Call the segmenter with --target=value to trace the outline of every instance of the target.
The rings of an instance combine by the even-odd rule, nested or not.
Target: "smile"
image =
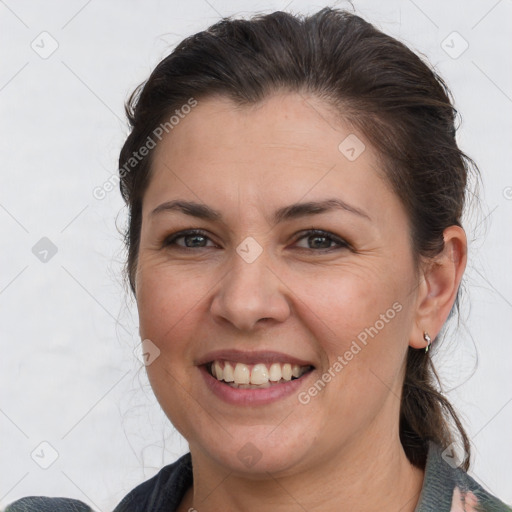
[[[239,362],[220,360],[216,360],[206,364],[206,369],[211,376],[224,383],[234,388],[241,389],[262,389],[292,381],[298,379],[313,369],[312,365],[301,366],[297,364],[275,362],[271,364],[261,363],[251,364],[247,364]]]

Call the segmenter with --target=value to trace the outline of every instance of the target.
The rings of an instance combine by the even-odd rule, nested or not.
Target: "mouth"
[[[290,362],[275,362],[271,363],[259,362],[255,364],[246,364],[241,362],[221,359],[216,359],[203,365],[208,374],[220,382],[232,388],[239,389],[264,389],[285,384],[292,381],[300,379],[314,370],[314,366],[310,365],[301,365]]]

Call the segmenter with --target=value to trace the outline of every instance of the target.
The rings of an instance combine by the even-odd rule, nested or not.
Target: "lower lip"
[[[204,365],[199,367],[207,386],[216,396],[228,403],[235,405],[263,405],[272,403],[295,393],[303,386],[305,382],[311,375],[313,371],[309,372],[300,378],[283,383],[260,389],[241,389],[232,387],[213,377],[207,370]]]

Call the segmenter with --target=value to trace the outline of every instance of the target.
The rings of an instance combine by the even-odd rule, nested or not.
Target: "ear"
[[[424,338],[424,332],[427,332],[432,340],[436,338],[446,321],[455,301],[467,260],[467,240],[464,230],[458,226],[450,226],[444,230],[443,236],[444,240],[444,248],[442,252],[427,263],[420,274],[415,319],[411,333],[409,345],[414,348],[421,349],[425,348],[427,344]]]

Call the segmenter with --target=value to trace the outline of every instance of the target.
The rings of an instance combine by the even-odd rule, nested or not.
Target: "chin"
[[[231,436],[227,434],[212,438],[203,438],[197,443],[190,443],[191,454],[198,453],[205,455],[218,465],[233,473],[256,479],[268,479],[268,472],[274,475],[285,476],[300,471],[301,466],[308,467],[309,455],[316,451],[314,447],[317,436],[312,435],[310,440],[306,440],[309,429],[305,428],[303,432],[294,432],[283,436],[283,431],[275,424],[246,427],[230,430]]]

